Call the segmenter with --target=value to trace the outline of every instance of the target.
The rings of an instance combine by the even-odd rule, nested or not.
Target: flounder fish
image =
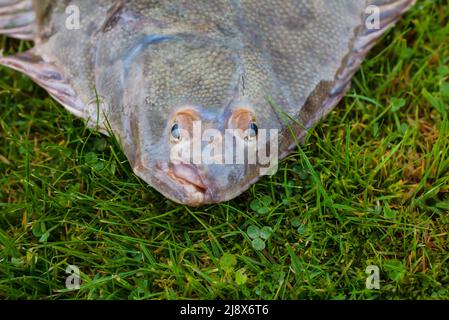
[[[125,0],[0,0],[0,33],[16,38],[34,41],[35,46],[27,52],[0,58],[0,64],[25,73],[75,116],[85,119],[90,127],[115,136],[121,145],[136,175],[174,202],[193,206],[223,202],[237,197],[264,175],[272,172],[278,160],[286,157],[313,126],[337,105],[349,88],[351,79],[376,41],[414,4],[414,0]]]

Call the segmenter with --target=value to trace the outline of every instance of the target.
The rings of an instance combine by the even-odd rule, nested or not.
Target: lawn
[[[277,175],[263,179],[240,197],[231,202],[194,209],[172,203],[134,176],[125,156],[113,140],[89,130],[22,74],[0,67],[0,298],[15,299],[280,299],[449,299],[449,8],[444,0],[418,0],[418,4],[395,29],[389,32],[372,52],[355,78],[351,91],[333,112],[310,132],[302,146],[282,162]],[[66,289],[67,268],[70,264],[77,266],[81,273],[81,287],[77,290]],[[0,37],[0,47],[8,54],[25,50],[31,44]],[[370,264],[380,269],[380,289],[366,289],[367,269]]]

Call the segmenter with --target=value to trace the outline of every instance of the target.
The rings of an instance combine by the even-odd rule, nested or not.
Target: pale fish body
[[[36,46],[28,52],[16,56],[0,58],[0,63],[25,73],[72,113],[86,120],[91,127],[116,135],[136,174],[168,198],[183,204],[196,205],[226,201],[239,195],[260,178],[265,164],[235,161],[237,145],[247,150],[270,151],[268,159],[274,161],[289,154],[301,138],[341,100],[348,88],[352,77],[374,44],[400,17],[413,4],[414,0],[138,0],[131,1],[118,0],[0,0],[0,32],[16,38],[33,40]],[[240,129],[229,144],[221,143],[223,154],[232,154],[231,163],[196,161],[173,156],[172,149],[181,146],[193,147],[195,126],[200,122],[202,131],[211,130],[225,138],[228,129]],[[261,139],[261,132],[277,132],[277,153],[272,155],[274,138]],[[378,9],[378,28],[371,28],[368,19],[373,12],[371,5]],[[218,140],[200,141],[198,152],[203,150]]]

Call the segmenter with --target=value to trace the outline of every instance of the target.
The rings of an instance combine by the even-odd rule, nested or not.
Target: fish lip
[[[179,164],[167,162],[159,161],[154,163],[153,178],[152,183],[158,187],[156,189],[168,198],[176,203],[193,207],[200,207],[206,205],[216,204],[221,202],[225,202],[233,199],[239,195],[251,185],[258,181],[261,177],[258,175],[253,177],[245,183],[236,185],[233,192],[226,193],[220,192],[220,190],[203,175],[199,175],[199,171],[195,166],[187,164],[188,168],[195,171],[200,179],[201,183],[194,183],[193,182],[173,174],[173,168]]]
[[[176,164],[170,163],[167,174],[173,180],[178,183],[182,185],[191,185],[199,192],[206,194],[209,188],[208,188],[203,179],[199,173],[197,168],[192,165],[186,164]]]
[[[170,163],[172,162],[164,163],[158,162],[156,165],[156,176],[159,176],[160,182],[164,181],[164,176],[168,187],[172,184],[172,188],[176,187],[178,191],[176,196],[166,191],[163,193],[172,200],[181,204],[192,206],[198,206],[210,202],[212,197],[212,193],[208,183],[199,173],[199,170],[193,165],[182,163]]]

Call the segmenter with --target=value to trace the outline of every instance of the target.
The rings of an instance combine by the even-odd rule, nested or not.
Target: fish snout
[[[209,194],[210,189],[210,185],[201,173],[199,169],[195,166],[190,164],[182,163],[175,164],[170,162],[169,169],[169,175],[175,182],[184,187],[188,191],[190,190],[201,193],[205,195]]]

